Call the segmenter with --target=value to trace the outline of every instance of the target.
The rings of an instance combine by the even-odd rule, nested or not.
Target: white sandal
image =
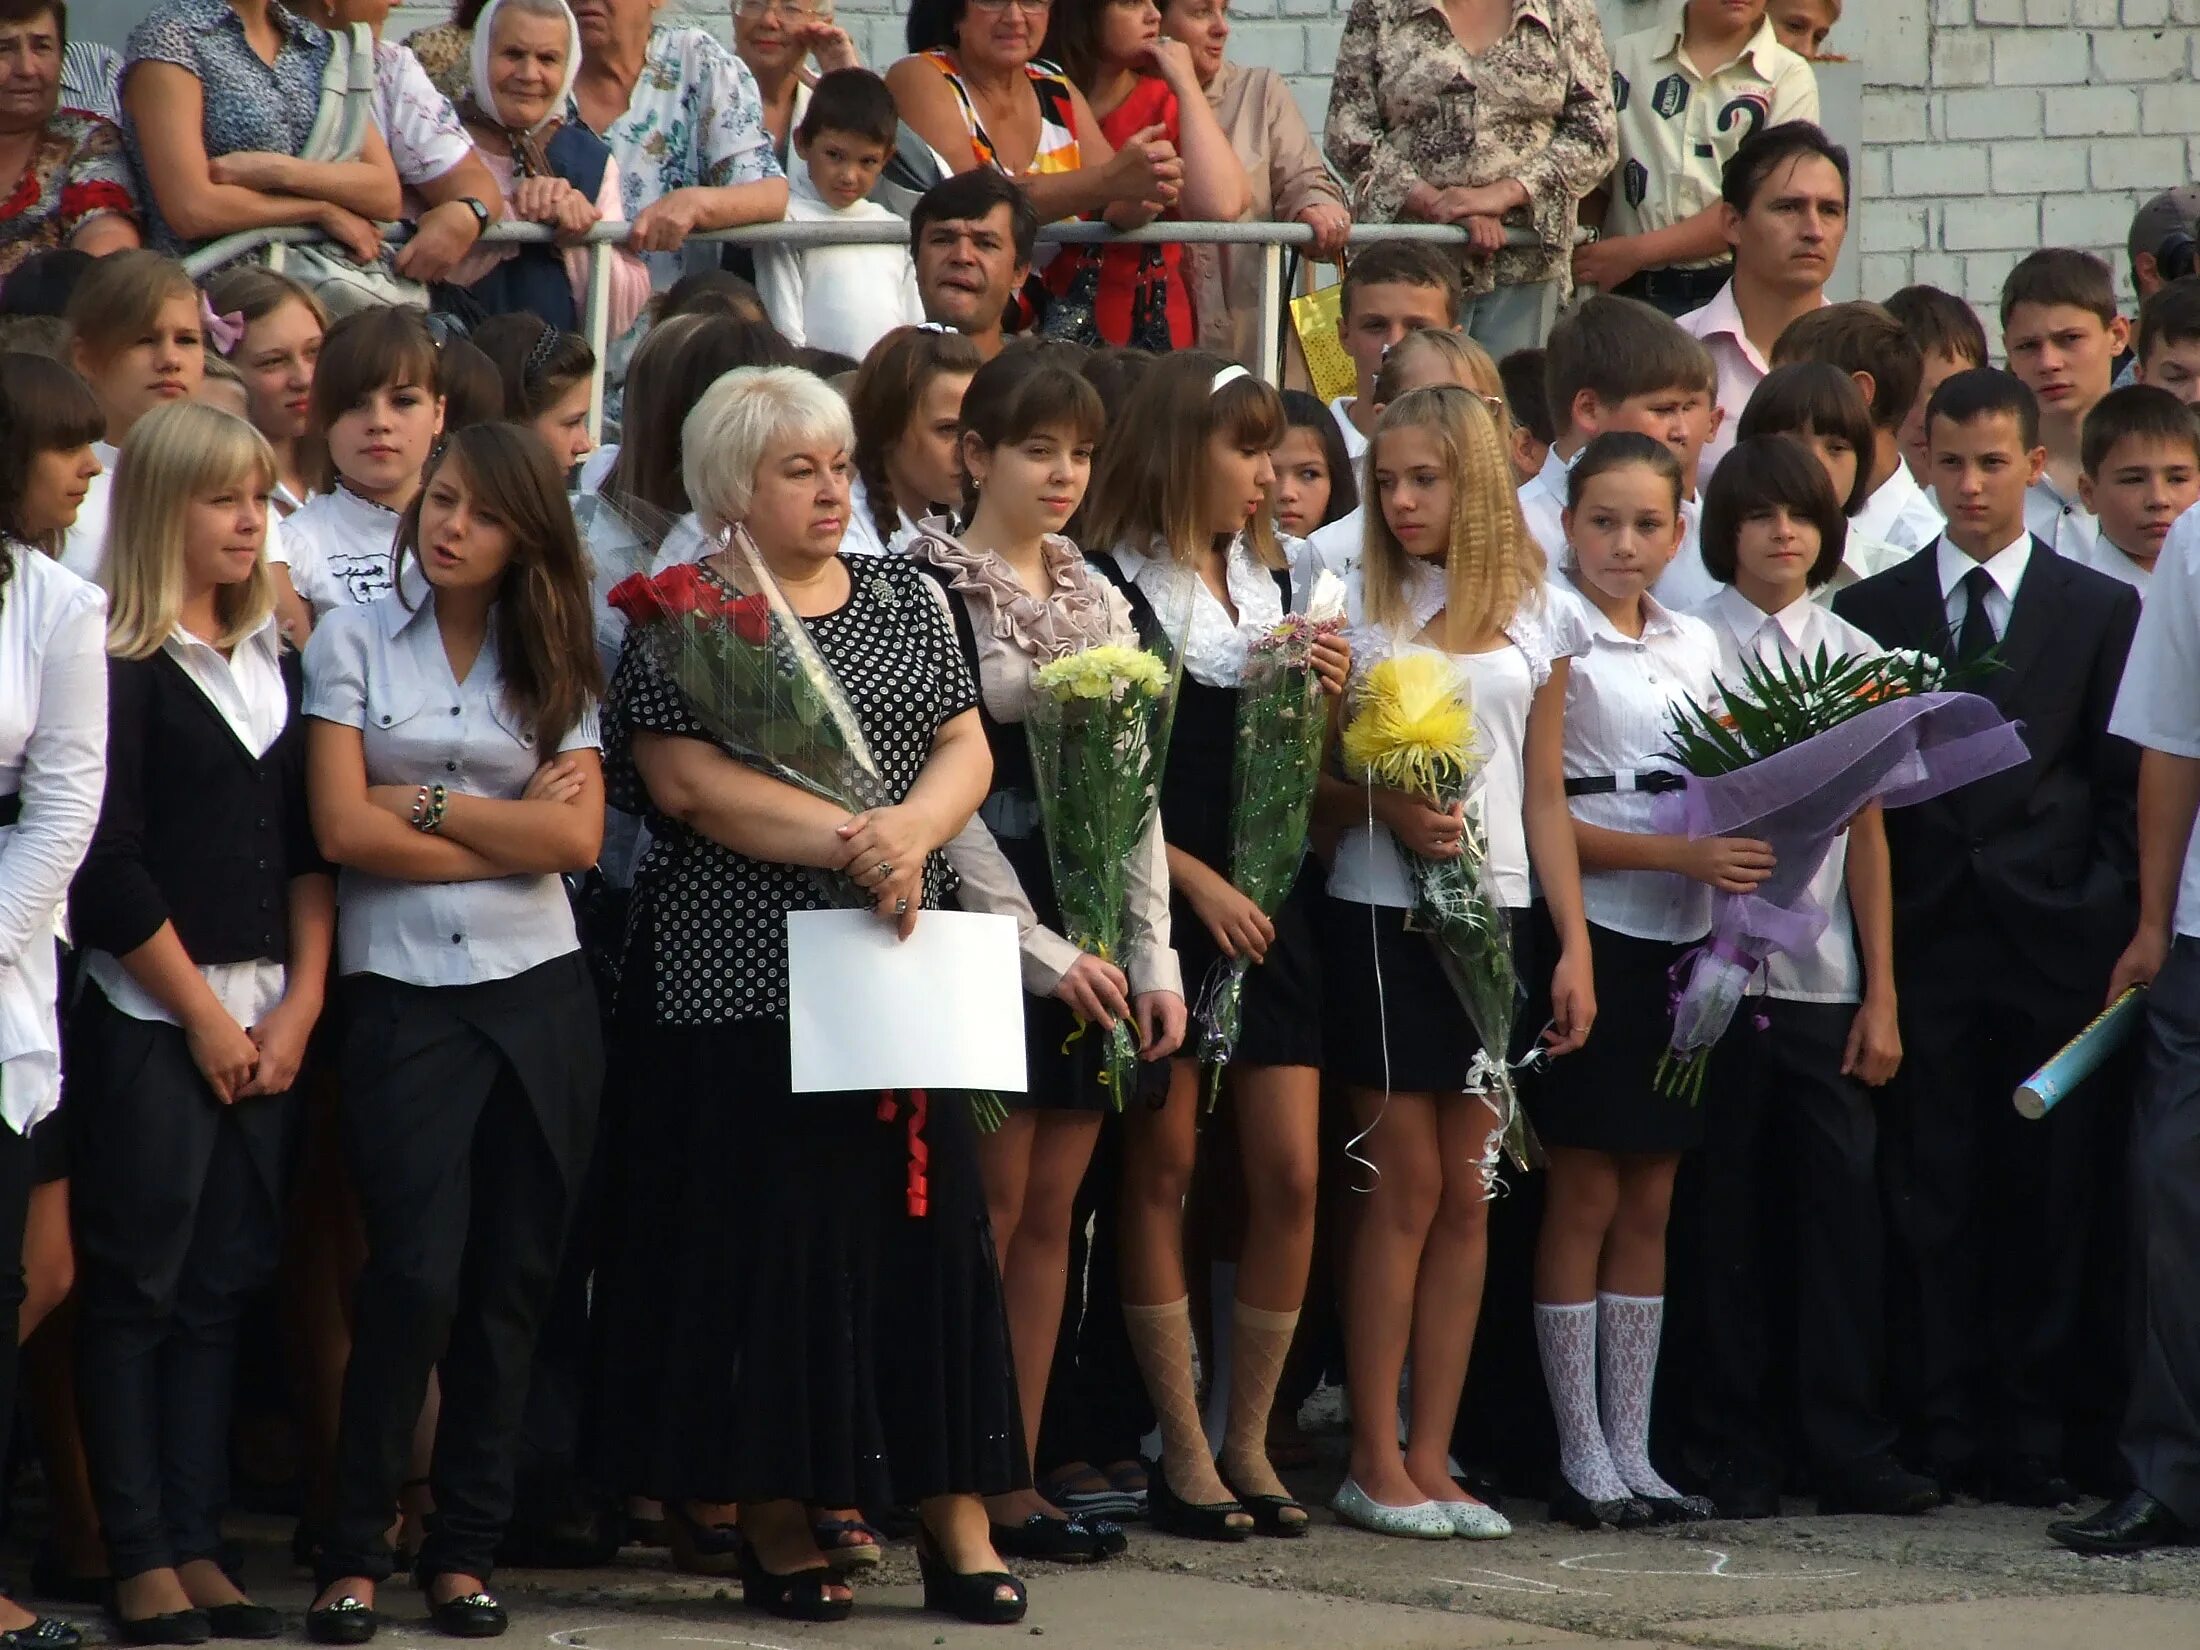
[[[1429,1499],[1413,1505],[1395,1506],[1376,1501],[1349,1476],[1329,1503],[1332,1511],[1343,1521],[1376,1534],[1415,1539],[1450,1539],[1455,1533],[1454,1521],[1442,1505]]]

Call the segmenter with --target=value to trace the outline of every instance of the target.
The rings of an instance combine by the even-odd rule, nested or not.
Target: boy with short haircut
[[[2084,561],[2090,559],[2098,528],[2077,495],[2084,419],[2112,387],[2116,361],[2128,342],[2128,325],[2117,309],[2112,270],[2102,258],[2076,249],[2051,248],[2032,253],[2018,263],[2003,284],[2000,309],[2004,349],[2010,370],[2032,390],[2039,403],[2039,428],[2048,458],[2028,497],[2026,518],[2032,532],[2060,553]]]
[[[1928,284],[1917,284],[1896,291],[1883,305],[1900,324],[1920,351],[1922,368],[1917,398],[1900,432],[1899,442],[1914,479],[1929,492],[1932,485],[1930,453],[1924,437],[1925,409],[1934,390],[1955,373],[1991,364],[1985,331],[1974,309],[1960,297]]]
[[[757,248],[756,281],[772,323],[796,348],[811,347],[862,359],[884,333],[925,320],[910,251],[899,244]],[[901,223],[894,211],[868,198],[895,146],[899,116],[883,79],[866,69],[842,69],[821,76],[794,136],[793,148],[801,163],[791,169],[787,222]]]
[[[1716,593],[1697,546],[1697,473],[1704,448],[1721,417],[1715,403],[1716,369],[1706,348],[1653,307],[1634,299],[1597,294],[1581,301],[1554,328],[1545,348],[1545,401],[1555,437],[1539,474],[1520,489],[1519,502],[1528,529],[1555,565],[1567,549],[1562,520],[1572,462],[1596,435],[1617,430],[1636,431],[1668,444],[1682,464],[1687,537],[1653,593],[1661,603],[1679,612]]]
[[[1927,410],[1935,480],[1949,523],[1935,546],[1837,594],[1833,607],[1885,647],[1917,649],[1946,661],[1991,661],[1970,687],[2023,729],[2026,761],[1930,801],[1887,811],[1903,1063],[1885,1118],[1889,1200],[1913,1306],[1906,1343],[1927,1467],[1944,1486],[2023,1506],[2057,1506],[2075,1494],[2060,1465],[2068,1371],[2080,1367],[2089,1247],[2108,1109],[2081,1099],[2028,1123],[2009,1104],[2016,1085],[2099,1012],[2112,968],[2134,925],[2136,751],[2107,727],[2140,607],[2134,590],[2050,549],[2026,528],[2027,490],[2046,462],[2033,394],[2012,374],[1988,368],[1959,373],[1939,386]]]
[[[1793,361],[1814,360],[1830,364],[1852,376],[1871,413],[1873,447],[1859,458],[1865,465],[1866,501],[1850,517],[1855,533],[1912,554],[1938,538],[1945,519],[1907,469],[1900,449],[1901,428],[1916,401],[1923,370],[1922,353],[1898,320],[1883,305],[1854,301],[1827,306],[1793,321],[1775,344],[1771,359],[1775,367]]]
[[[1512,442],[1509,456],[1517,485],[1524,485],[1540,473],[1554,439],[1545,386],[1546,351],[1540,347],[1515,350],[1497,364],[1512,423]]]
[[[2084,506],[2098,517],[2099,535],[2091,566],[2140,590],[2143,594],[2174,522],[2200,499],[2200,426],[2193,409],[2166,390],[2148,384],[2115,390],[2101,400],[2085,422],[2079,489]]]
[[[2200,276],[2186,276],[2161,286],[2142,302],[2135,330],[2133,382],[2162,388],[2189,405],[2200,405]]]
[[[1619,140],[1618,163],[1605,185],[1608,197],[1600,238],[1577,249],[1573,266],[1577,282],[1645,301],[1676,319],[1711,302],[1733,267],[1721,213],[1722,168],[1759,125],[1818,120],[1818,90],[1810,65],[1780,42],[1766,16],[1766,0],[1688,0],[1678,18],[1620,38],[1612,48],[1612,85]]]
[[[1780,43],[1808,61],[1826,59],[1825,44],[1828,36],[1843,14],[1842,0],[1772,0],[1766,15]]]
[[[1330,408],[1339,425],[1348,454],[1356,463],[1364,454],[1376,423],[1371,389],[1388,350],[1409,333],[1422,329],[1457,330],[1463,292],[1454,254],[1447,248],[1408,242],[1384,242],[1370,247],[1352,259],[1341,282],[1338,335],[1356,370],[1356,395],[1334,400]]]

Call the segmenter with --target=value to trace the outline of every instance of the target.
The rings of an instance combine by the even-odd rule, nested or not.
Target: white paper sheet
[[[923,1089],[1021,1093],[1027,1089],[1022,992],[1015,920],[1009,916],[926,910],[908,940],[868,910],[788,912],[789,1024],[792,1088],[795,1093]]]

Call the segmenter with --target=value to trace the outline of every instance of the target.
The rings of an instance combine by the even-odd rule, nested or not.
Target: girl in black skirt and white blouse
[[[1157,363],[1133,392],[1097,476],[1088,513],[1090,543],[1114,547],[1100,565],[1125,591],[1142,624],[1183,646],[1183,676],[1161,794],[1177,948],[1195,994],[1225,958],[1249,957],[1241,1036],[1229,1076],[1243,1158],[1249,1227],[1237,1276],[1229,1414],[1218,1474],[1196,1401],[1191,1368],[1192,1334],[1183,1255],[1183,1206],[1194,1164],[1201,1070],[1190,1057],[1177,1060],[1164,1104],[1128,1113],[1121,1220],[1125,1323],[1161,1425],[1164,1461],[1149,1490],[1149,1517],[1162,1529],[1212,1539],[1303,1534],[1308,1514],[1288,1494],[1266,1456],[1267,1422],[1303,1300],[1313,1237],[1321,1047],[1321,972],[1310,913],[1314,887],[1304,878],[1272,920],[1228,880],[1237,691],[1250,643],[1289,612],[1291,583],[1270,522],[1274,450],[1287,425],[1275,390],[1216,357],[1191,351]],[[1332,691],[1341,685],[1350,655],[1334,638],[1317,645],[1315,665]]]
[[[1098,395],[1077,373],[1016,350],[979,369],[962,400],[962,462],[973,510],[968,526],[951,536],[938,524],[920,531],[907,552],[944,587],[995,763],[991,791],[976,817],[948,847],[963,909],[1008,913],[1018,919],[1025,980],[1028,1089],[1003,1125],[978,1145],[1014,1343],[1025,1441],[1034,1452],[1068,1284],[1071,1210],[1097,1139],[1106,1102],[1097,1035],[1077,1036],[1080,1023],[1103,1031],[1120,1019],[1135,1021],[1143,1058],[1164,1061],[1182,1043],[1187,1010],[1171,936],[1166,857],[1157,820],[1132,861],[1128,941],[1122,966],[1083,952],[1064,937],[1023,724],[1037,667],[1092,645],[1138,643],[1127,601],[1060,532],[1084,498],[1103,418]],[[1103,1519],[1067,1519],[1033,1489],[997,1498],[990,1509],[995,1547],[1011,1556],[1091,1560],[1119,1548],[1122,1534]]]
[[[1661,1093],[1653,1082],[1673,1025],[1669,994],[1676,966],[1709,929],[1711,889],[1747,892],[1771,872],[1772,854],[1762,841],[1658,834],[1653,827],[1654,796],[1680,784],[1666,741],[1676,707],[1716,704],[1717,643],[1702,620],[1669,611],[1647,594],[1682,544],[1681,471],[1669,448],[1647,435],[1614,432],[1592,440],[1571,470],[1564,522],[1569,551],[1551,599],[1574,607],[1588,639],[1568,674],[1564,762],[1601,1008],[1594,1038],[1523,1085],[1537,1132],[1549,1154],[1549,1179],[1536,1260],[1536,1335],[1559,1434],[1563,1487],[1550,1512],[1588,1528],[1709,1517],[1710,1503],[1681,1496],[1652,1469],[1648,1453],[1650,1402],[1664,1289],[1666,1220],[1680,1154],[1702,1139],[1702,1106]]]

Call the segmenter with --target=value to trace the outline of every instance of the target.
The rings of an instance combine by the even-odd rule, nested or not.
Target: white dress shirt
[[[1626,635],[1562,574],[1551,583],[1551,602],[1574,607],[1589,644],[1569,669],[1563,762],[1567,779],[1680,771],[1667,743],[1674,712],[1686,698],[1707,706],[1715,702],[1719,650],[1712,631],[1701,619],[1671,612],[1649,596],[1643,602],[1643,630],[1639,638]],[[1711,889],[1701,882],[1671,872],[1583,868],[1581,882],[1585,914],[1597,926],[1632,937],[1677,942],[1699,939],[1710,929]],[[1568,797],[1570,812],[1583,823],[1632,834],[1653,834],[1656,796],[1630,785],[1625,789]]]
[[[1912,554],[1929,546],[1945,528],[1945,518],[1930,495],[1911,474],[1906,463],[1898,462],[1892,475],[1874,491],[1850,518],[1851,532]]]
[[[584,494],[593,494],[601,491],[617,462],[621,444],[613,442],[600,446],[583,458],[579,467],[575,491]]]
[[[1695,499],[1683,498],[1680,507],[1683,534],[1681,543],[1672,561],[1653,587],[1651,593],[1662,607],[1675,612],[1685,612],[1712,598],[1722,586],[1704,563],[1701,542],[1701,495]]]
[[[1330,410],[1340,429],[1348,459],[1357,464],[1363,457],[1369,444],[1368,438],[1362,434],[1352,420],[1351,410],[1356,404],[1356,396],[1341,396],[1330,402]]]
[[[2176,522],[2159,556],[2109,724],[2110,733],[2174,757],[2200,760],[2200,510],[2189,510]],[[2172,926],[2178,935],[2200,936],[2200,830],[2187,842]]]
[[[1570,458],[1562,458],[1555,444],[1548,449],[1540,472],[1519,488],[1517,496],[1523,519],[1531,537],[1541,546],[1552,568],[1562,565],[1567,547],[1562,515],[1567,503],[1571,465],[1579,450]]]
[[[1778,656],[1797,662],[1814,659],[1823,647],[1831,656],[1876,654],[1884,650],[1871,637],[1818,602],[1804,597],[1776,614],[1766,614],[1731,585],[1697,612],[1710,625],[1719,649],[1721,682],[1739,684],[1744,659],[1761,660]],[[1864,976],[1854,940],[1853,920],[1845,884],[1846,834],[1837,837],[1809,889],[1815,901],[1830,915],[1828,925],[1808,952],[1775,954],[1767,961],[1761,993],[1782,1000],[1845,1003],[1860,1002]]]
[[[12,570],[0,597],[0,794],[19,797],[19,821],[0,830],[0,1117],[21,1135],[58,1105],[61,1073],[55,935],[70,883],[90,844],[104,791],[107,714],[106,600],[102,592],[28,545],[0,539],[0,557],[12,558]]]
[[[2098,535],[2098,520],[2075,495],[2065,496],[2045,474],[2027,490],[2025,514],[2027,529],[2060,554],[2080,562],[2088,561]]]
[[[1891,543],[1874,539],[1858,530],[1853,518],[1845,535],[1843,558],[1832,579],[1813,592],[1813,599],[1828,606],[1840,590],[1893,566],[1913,553]]]
[[[1364,504],[1326,526],[1317,528],[1303,543],[1311,554],[1313,567],[1329,571],[1341,579],[1356,571],[1364,554],[1367,515]]]
[[[516,801],[547,754],[537,750],[532,728],[506,701],[493,624],[464,683],[454,680],[435,617],[431,590],[413,608],[397,598],[336,609],[314,632],[306,651],[305,711],[311,717],[360,730],[369,785],[441,783],[464,795]],[[574,917],[560,876],[523,874],[459,883],[421,883],[383,878],[346,866],[338,877],[338,965],[343,974],[367,972],[421,986],[461,985],[511,977],[579,948]],[[558,749],[600,748],[597,708],[591,703]]]
[[[1944,536],[1938,541],[1935,552],[1939,584],[1943,592],[1949,639],[1958,640],[1969,609],[1969,593],[1963,580],[1975,568],[1983,565],[1993,583],[1986,596],[1986,614],[1997,641],[2005,634],[2015,598],[2032,554],[2031,536],[2028,532],[1981,564],[1955,546]]]
[[[851,510],[841,547],[841,554],[851,556],[878,556],[903,551],[921,530],[921,524],[897,506],[897,515],[901,525],[891,537],[882,537],[872,512],[864,482],[859,475],[851,480]]]
[[[862,360],[886,332],[926,320],[905,235],[893,243],[865,245],[822,245],[805,248],[757,247],[756,283],[770,319],[790,344],[832,351]],[[832,207],[818,193],[806,165],[797,165],[791,172],[786,222],[901,225],[901,218],[889,208],[866,199],[841,208]]]
[[[226,657],[213,645],[178,627],[162,646],[219,714],[241,746],[255,758],[265,754],[285,728],[291,710],[280,664],[281,636],[272,615],[255,632],[237,643]],[[266,958],[232,963],[198,965],[198,971],[235,1024],[249,1030],[279,1004],[288,977],[284,963]],[[137,1020],[180,1024],[171,1010],[140,984],[114,955],[96,950],[86,952],[86,971],[117,1011]]]
[[[1578,655],[1589,645],[1577,612],[1536,592],[1505,627],[1506,643],[1485,653],[1448,655],[1463,671],[1471,696],[1478,745],[1484,756],[1479,788],[1467,805],[1484,829],[1491,878],[1499,903],[1510,909],[1526,908],[1532,896],[1532,881],[1524,822],[1524,747],[1527,717],[1534,694],[1547,683],[1556,659]],[[1337,845],[1327,885],[1334,898],[1400,910],[1412,904],[1405,862],[1389,830],[1377,820],[1348,826]],[[1377,628],[1366,619],[1361,578],[1348,580],[1348,628],[1356,676],[1384,657],[1424,646],[1414,640],[1443,609],[1446,594],[1442,568],[1417,563],[1408,592],[1409,618],[1401,625]]]
[[[1708,304],[1679,318],[1680,327],[1704,343],[1713,358],[1717,376],[1717,403],[1726,414],[1701,455],[1698,474],[1706,481],[1736,442],[1741,416],[1757,386],[1768,375],[1770,365],[1748,337],[1729,281]],[[1820,293],[1821,306],[1830,302]]]
[[[401,516],[339,484],[307,501],[285,524],[291,581],[298,595],[312,606],[317,621],[336,608],[374,602],[390,591],[394,580],[395,540]]]
[[[2082,564],[2116,579],[2139,591],[2143,599],[2150,587],[2154,571],[2162,565],[2159,559],[2151,565],[2135,560],[2112,542],[2105,533],[2099,533],[2088,553],[2081,558]]]

